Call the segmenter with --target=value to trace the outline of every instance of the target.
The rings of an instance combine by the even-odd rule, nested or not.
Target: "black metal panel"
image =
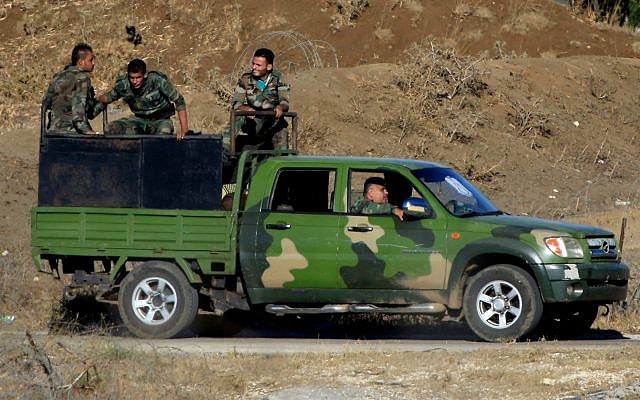
[[[195,209],[209,209],[220,208],[222,149],[221,140],[195,140],[186,139],[179,142],[175,140],[147,140],[143,142],[142,196],[144,208]]]
[[[154,136],[104,137],[68,135],[64,136],[44,136],[41,144],[38,201],[39,206],[79,206],[181,209],[220,209],[222,147],[221,135],[202,135],[178,141],[173,137]]]

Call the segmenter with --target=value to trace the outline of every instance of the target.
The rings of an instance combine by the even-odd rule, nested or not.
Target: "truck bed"
[[[39,268],[43,270],[40,259],[55,255],[120,258],[124,257],[123,261],[148,258],[174,260],[181,264],[196,262],[203,273],[232,273],[234,268],[235,252],[234,235],[230,232],[235,232],[235,221],[230,212],[220,211],[211,211],[117,208],[79,207],[34,207],[32,211],[32,254]]]

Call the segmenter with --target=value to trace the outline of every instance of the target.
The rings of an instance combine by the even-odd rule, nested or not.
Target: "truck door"
[[[258,284],[267,289],[294,289],[337,288],[337,266],[336,261],[337,235],[339,215],[333,212],[333,196],[336,178],[335,169],[313,169],[283,169],[278,172],[274,186],[266,205],[262,210],[258,223],[256,239],[256,263],[261,273]]]
[[[390,213],[376,214],[361,212],[354,206],[358,198],[363,198],[364,183],[367,178],[374,176],[384,179],[388,193],[388,202],[401,208],[403,200],[409,197],[417,197],[427,200],[408,179],[399,173],[391,171],[382,171],[350,170],[349,175],[349,209],[341,222],[339,237],[338,260],[342,287],[356,289],[377,289],[373,291],[362,291],[360,301],[385,301],[383,288],[392,290],[391,295],[398,290],[411,289],[443,289],[445,284],[445,275],[448,270],[448,263],[446,259],[446,217],[437,215],[434,211],[428,218],[413,219],[407,214],[404,220]]]

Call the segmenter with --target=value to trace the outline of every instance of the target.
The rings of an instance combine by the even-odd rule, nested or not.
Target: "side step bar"
[[[446,308],[443,304],[437,303],[426,303],[424,304],[419,304],[403,307],[380,307],[369,304],[331,304],[316,308],[302,308],[290,307],[286,305],[268,304],[265,308],[267,312],[278,315],[293,314],[318,314],[341,313],[378,313],[401,314],[445,314]]]

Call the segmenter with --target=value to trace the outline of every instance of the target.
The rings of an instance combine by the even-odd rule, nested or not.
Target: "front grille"
[[[618,253],[617,246],[616,242],[614,238],[589,238],[587,240],[592,261],[605,260],[614,260],[618,258]]]

